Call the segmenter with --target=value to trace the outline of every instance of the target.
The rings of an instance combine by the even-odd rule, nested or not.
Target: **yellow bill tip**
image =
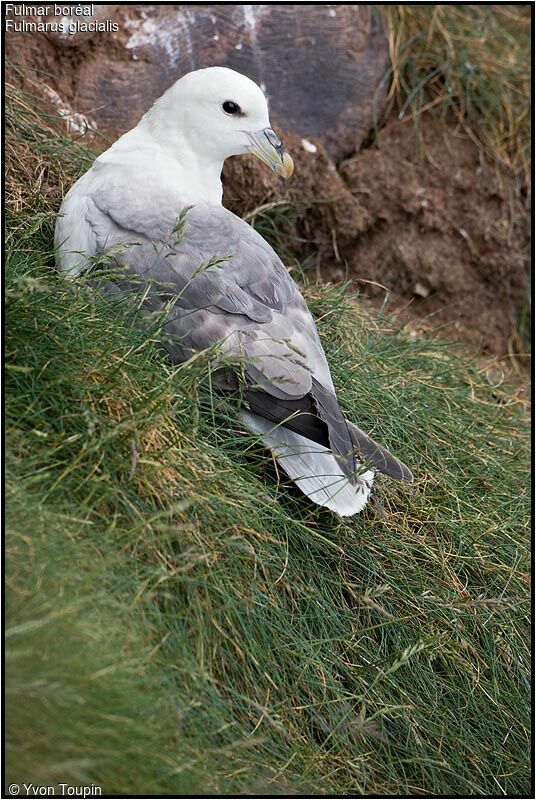
[[[289,154],[286,151],[283,155],[281,164],[277,166],[276,170],[277,174],[286,179],[290,178],[294,171],[294,164],[293,160]]]

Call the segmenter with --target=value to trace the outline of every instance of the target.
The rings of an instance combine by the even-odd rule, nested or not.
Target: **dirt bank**
[[[483,160],[477,147],[462,131],[424,119],[420,145],[409,124],[384,130],[373,145],[342,165],[339,171],[352,196],[356,197],[367,216],[366,229],[339,247],[339,256],[324,261],[324,273],[336,278],[347,269],[349,277],[374,297],[385,296],[385,290],[362,281],[376,281],[386,287],[390,294],[388,310],[408,304],[413,318],[428,317],[427,325],[443,326],[443,334],[481,346],[486,351],[500,354],[506,352],[521,311],[526,306],[528,295],[529,233],[526,216],[512,200],[508,178]]]

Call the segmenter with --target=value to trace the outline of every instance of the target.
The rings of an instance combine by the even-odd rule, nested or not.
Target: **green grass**
[[[315,507],[278,477],[268,454],[236,425],[232,409],[218,407],[210,393],[211,353],[177,368],[168,364],[158,345],[158,330],[142,332],[130,326],[119,301],[110,302],[83,282],[65,282],[53,271],[51,249],[54,215],[65,184],[84,168],[88,154],[59,136],[50,120],[40,123],[22,95],[13,95],[8,108],[10,145],[6,365],[7,502],[7,782],[99,784],[106,794],[253,793],[257,794],[529,794],[528,426],[523,404],[507,383],[494,384],[484,366],[459,354],[454,346],[415,337],[382,318],[369,316],[340,289],[309,287],[307,292],[346,412],[400,456],[417,475],[412,488],[378,478],[376,492],[386,513],[369,506],[361,516],[344,521]]]

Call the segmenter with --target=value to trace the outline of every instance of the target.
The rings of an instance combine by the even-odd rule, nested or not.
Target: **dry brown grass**
[[[391,109],[396,108],[400,120],[413,119],[425,111],[434,110],[455,119],[473,140],[493,158],[519,178],[524,192],[530,188],[531,32],[531,18],[532,4],[452,4],[425,4],[379,5],[387,29],[392,65],[392,78],[388,96]]]

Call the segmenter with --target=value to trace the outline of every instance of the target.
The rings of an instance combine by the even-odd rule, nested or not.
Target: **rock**
[[[77,23],[71,30],[7,34],[6,47],[8,60],[49,72],[52,87],[67,105],[93,118],[99,129],[113,138],[133,126],[154,100],[182,75],[190,70],[213,65],[228,66],[249,76],[263,87],[270,101],[272,122],[304,139],[319,138],[332,158],[339,160],[357,150],[385,108],[386,92],[381,83],[389,63],[388,45],[376,12],[366,5],[252,4],[156,4],[152,5],[132,4],[79,4],[93,11],[93,16],[47,17],[50,22]]]
[[[418,280],[414,285],[413,289],[413,293],[418,296],[425,298],[429,296],[431,289],[423,283]]]

